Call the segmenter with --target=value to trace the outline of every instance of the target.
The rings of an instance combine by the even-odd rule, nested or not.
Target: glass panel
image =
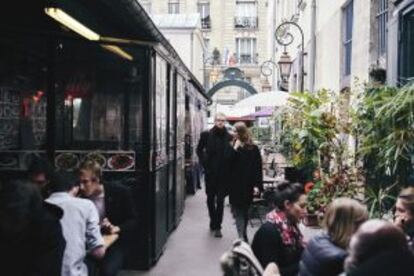
[[[47,42],[43,39],[26,35],[21,37],[3,35],[0,39],[0,150],[31,149],[45,149],[46,145],[46,113],[47,103],[46,98],[47,76],[48,72],[47,61],[47,51],[48,47]],[[25,45],[30,45],[30,47],[25,47]]]
[[[179,14],[180,12],[179,7],[179,3],[168,3],[168,13],[171,14]]]
[[[401,45],[400,68],[400,79],[402,85],[410,81],[414,80],[414,11],[411,11],[402,17]]]
[[[167,65],[166,61],[157,55],[156,60],[156,83],[155,106],[155,113],[156,119],[155,123],[156,131],[156,149],[157,151],[159,164],[162,164],[165,160],[167,152]]]
[[[64,40],[60,42],[58,51],[56,55],[56,84],[57,106],[62,106],[56,110],[57,129],[56,134],[57,148],[64,149],[76,148],[83,149],[122,149],[124,139],[124,117],[125,111],[124,104],[127,90],[131,88],[132,78],[135,73],[131,61],[109,51],[100,46],[84,42]],[[123,47],[122,50],[132,56],[134,49]]]

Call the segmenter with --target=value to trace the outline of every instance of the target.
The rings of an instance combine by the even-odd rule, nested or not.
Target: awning
[[[273,91],[269,92],[262,92],[246,98],[235,104],[233,108],[234,108],[235,110],[250,107],[248,108],[255,107],[276,107],[285,106],[289,97],[289,93],[280,91]]]

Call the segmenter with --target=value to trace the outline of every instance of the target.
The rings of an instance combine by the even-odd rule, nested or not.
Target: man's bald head
[[[349,255],[345,263],[345,270],[348,271],[356,267],[373,257],[387,251],[408,250],[408,245],[404,232],[388,221],[374,219],[376,220],[370,220],[362,224],[352,238],[350,244]]]

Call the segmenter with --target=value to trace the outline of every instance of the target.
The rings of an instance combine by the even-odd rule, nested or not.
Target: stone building
[[[304,35],[304,56],[300,50],[300,34],[294,26],[286,30],[293,34],[294,41],[286,50],[293,59],[289,90],[298,90],[301,82],[301,67],[302,61],[304,66],[304,88],[310,90],[316,90],[322,88],[327,88],[339,92],[353,87],[357,84],[374,79],[387,82],[392,85],[404,83],[414,76],[414,23],[413,16],[414,0],[399,1],[391,0],[277,0],[271,2],[275,5],[276,14],[274,18],[277,26],[286,21],[292,21],[296,23],[302,28]],[[276,56],[276,61],[284,50],[279,46]]]
[[[204,74],[203,81],[207,89],[211,87],[223,77],[223,71],[229,67],[239,67],[244,73],[245,79],[259,92],[272,89],[270,80],[266,80],[261,74],[260,65],[273,56],[268,43],[269,25],[268,1],[261,0],[139,0],[150,15],[175,14],[188,14],[199,13],[201,26],[205,44],[204,59]],[[227,87],[220,90],[214,97],[216,101],[225,104],[232,104],[249,95],[240,87]]]

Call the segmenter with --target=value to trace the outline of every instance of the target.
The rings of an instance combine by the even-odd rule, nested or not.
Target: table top
[[[103,235],[104,242],[104,246],[107,248],[111,246],[113,244],[118,240],[119,236],[118,234],[109,234],[107,235]]]

